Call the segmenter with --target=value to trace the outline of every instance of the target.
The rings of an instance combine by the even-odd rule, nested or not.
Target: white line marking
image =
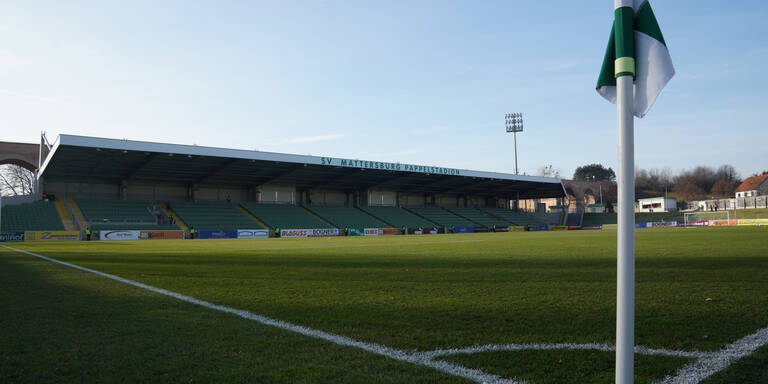
[[[585,343],[581,344],[573,343],[531,343],[529,344],[498,344],[482,345],[460,348],[436,350],[423,353],[429,356],[435,357],[462,354],[470,354],[486,352],[506,351],[557,350],[591,350],[607,352],[611,352],[615,351],[615,346],[611,344],[601,343]],[[700,358],[708,355],[708,352],[690,351],[680,351],[664,349],[655,349],[639,346],[635,346],[635,353],[645,355],[659,355],[675,357]]]
[[[188,296],[99,271],[69,263],[26,251],[0,244],[2,247],[75,269],[90,273],[150,291],[178,299],[182,301],[223,312],[233,314],[243,318],[307,336],[328,341],[340,345],[356,348],[397,360],[409,362],[418,365],[429,367],[448,374],[465,378],[479,383],[518,384],[522,384],[526,382],[507,379],[478,370],[443,361],[437,361],[422,353],[402,351],[376,344],[362,342],[343,336],[325,332],[254,314],[247,311],[214,304]]]
[[[508,379],[482,371],[435,359],[441,356],[497,351],[556,350],[580,350],[615,351],[615,345],[600,343],[575,344],[571,343],[512,344],[487,345],[419,352],[398,350],[377,344],[362,342],[343,336],[325,332],[254,314],[247,311],[214,304],[188,296],[102,272],[0,244],[1,247],[97,275],[140,288],[175,298],[182,301],[223,312],[234,314],[243,318],[307,336],[328,341],[339,345],[357,348],[393,359],[433,368],[442,372],[481,383],[524,384],[528,382]],[[679,351],[635,346],[635,353],[646,355],[658,355],[694,358],[698,359],[672,374],[654,384],[691,384],[698,383],[716,373],[725,369],[738,360],[753,353],[758,349],[768,344],[768,326],[754,333],[736,341],[715,352]]]
[[[659,384],[671,384],[698,383],[720,371],[725,369],[732,364],[740,359],[753,353],[758,349],[768,344],[768,327],[760,329],[754,333],[736,341],[728,345],[719,351],[708,353],[704,356],[696,361],[689,364],[677,371],[674,375],[668,376],[656,383]]]

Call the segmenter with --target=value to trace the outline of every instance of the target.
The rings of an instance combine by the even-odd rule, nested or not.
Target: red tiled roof
[[[768,178],[768,173],[766,174],[758,175],[750,177],[740,184],[736,191],[737,192],[757,190],[759,186],[765,182]]]

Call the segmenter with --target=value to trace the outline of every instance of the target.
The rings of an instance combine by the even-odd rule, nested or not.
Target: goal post
[[[730,226],[730,212],[726,210],[721,211],[706,211],[684,212],[684,223],[685,227],[690,227],[689,223],[693,222],[709,220],[725,220]]]

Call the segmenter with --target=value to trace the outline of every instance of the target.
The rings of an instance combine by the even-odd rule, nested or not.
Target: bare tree
[[[12,164],[0,165],[0,193],[7,196],[32,195],[35,182],[34,174],[28,170],[20,166]]]
[[[560,178],[560,170],[558,169],[554,169],[552,165],[548,165],[546,166],[540,167],[537,171],[537,175],[539,176],[556,178]]]

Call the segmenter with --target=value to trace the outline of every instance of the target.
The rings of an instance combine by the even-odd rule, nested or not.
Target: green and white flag
[[[616,78],[623,75],[634,75],[634,115],[641,118],[646,115],[663,88],[675,74],[674,68],[663,36],[648,0],[615,0],[615,18],[604,60],[597,83],[597,92],[612,103],[616,104]]]

